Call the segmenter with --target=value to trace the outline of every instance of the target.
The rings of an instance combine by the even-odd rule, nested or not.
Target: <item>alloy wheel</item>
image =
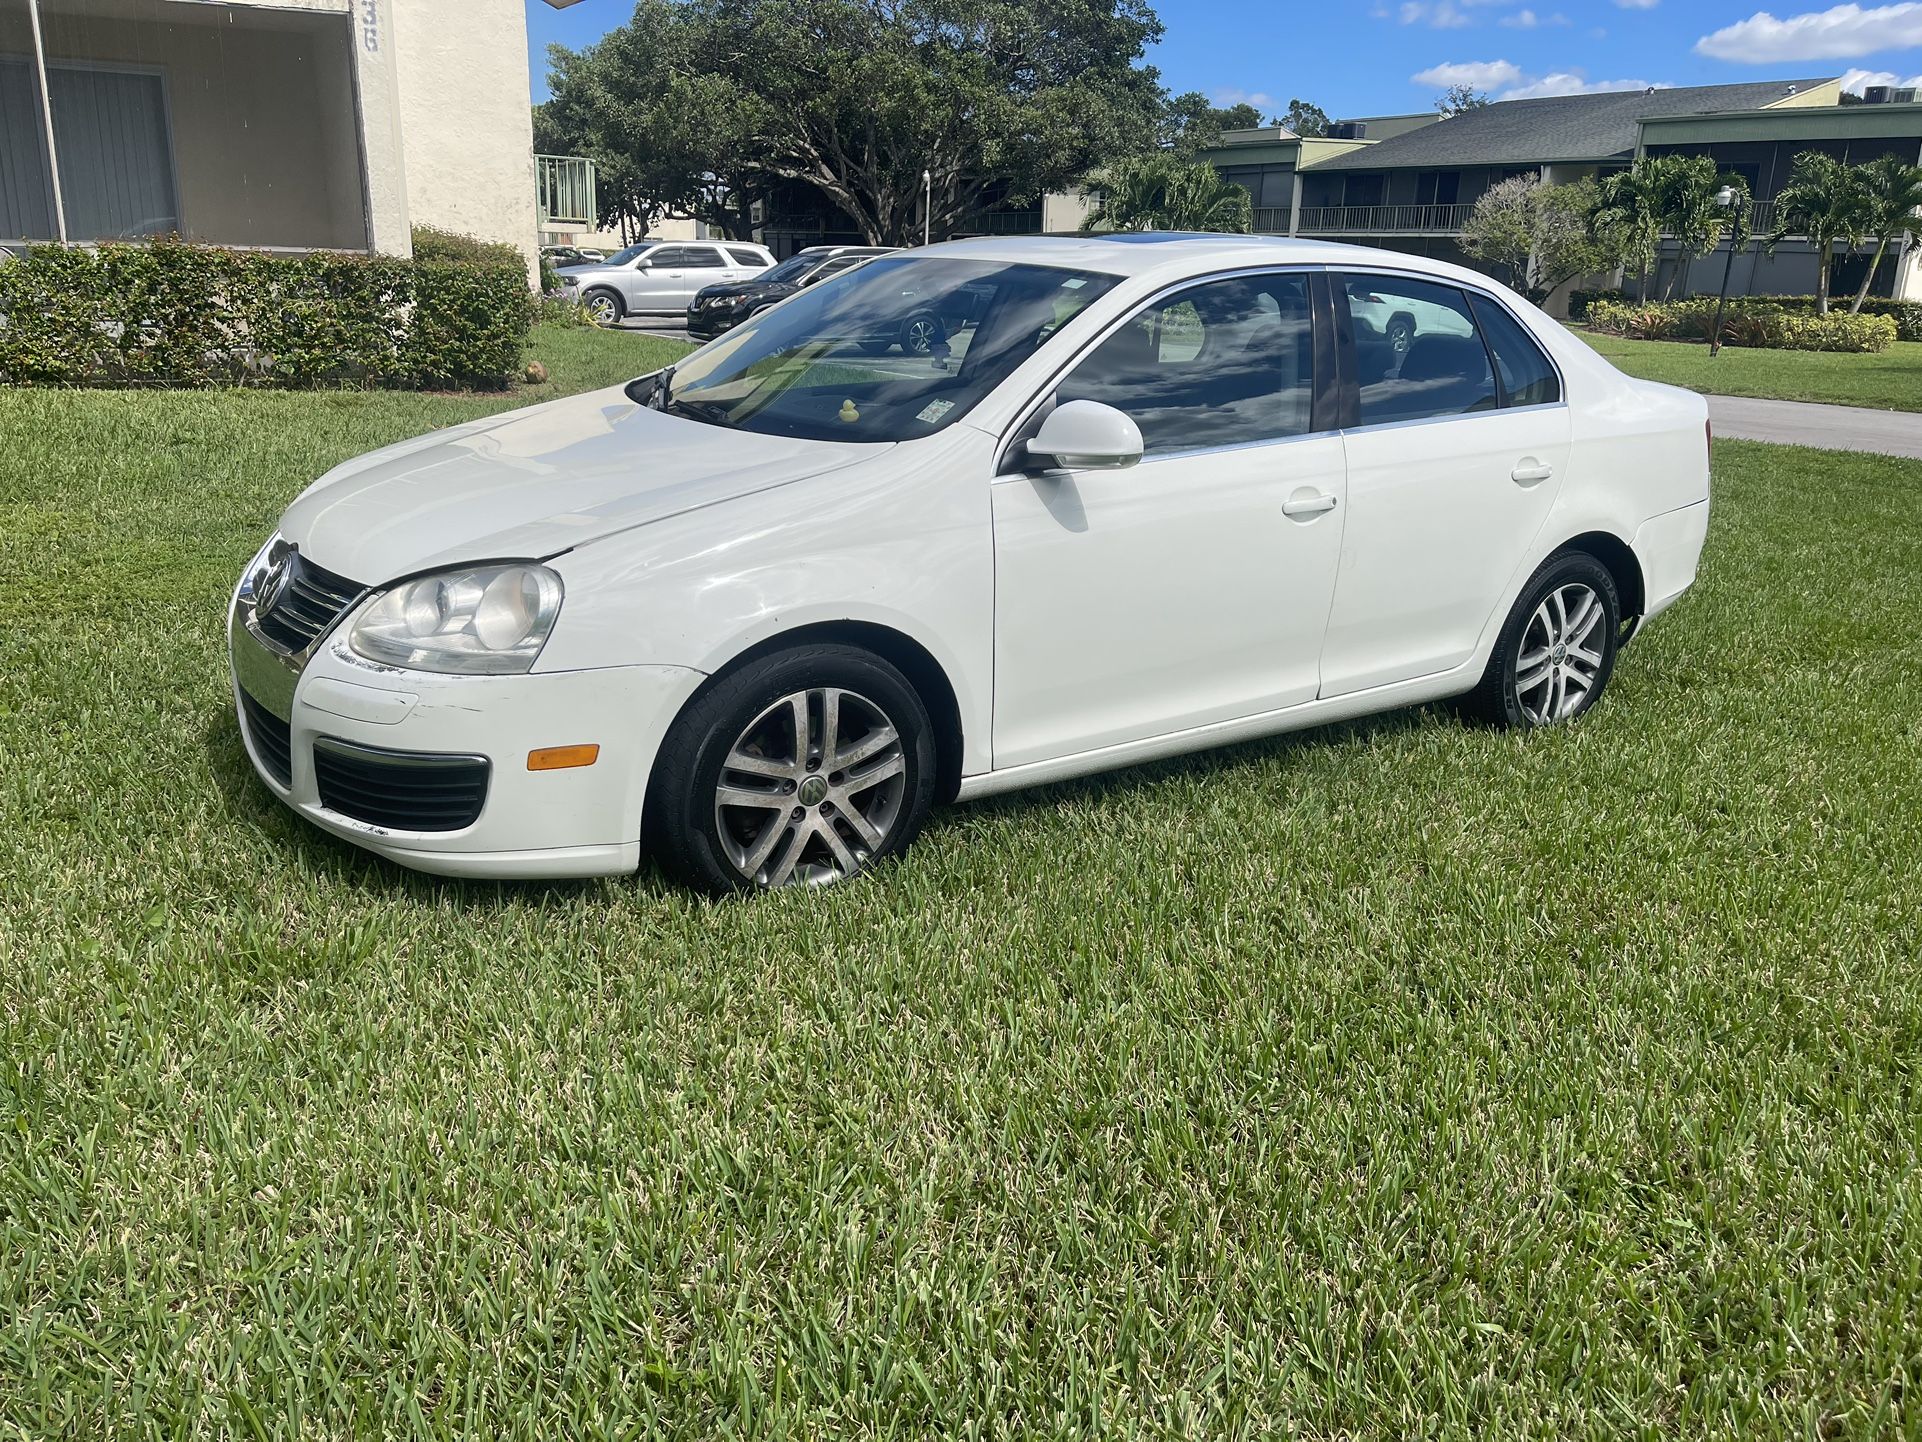
[[[923,355],[930,353],[941,337],[938,323],[930,317],[918,317],[909,321],[904,330],[903,349],[912,355]]]
[[[1531,725],[1545,725],[1574,716],[1595,692],[1604,664],[1604,647],[1598,633],[1608,612],[1600,596],[1586,584],[1571,582],[1548,592],[1524,628],[1516,664],[1514,686],[1516,703]]]
[[[596,324],[603,326],[612,326],[618,323],[620,316],[615,302],[609,296],[596,294],[585,303],[590,316]]]
[[[878,705],[854,691],[822,687],[786,694],[762,711],[736,738],[722,762],[715,794],[715,823],[727,860],[744,879],[764,887],[828,883],[850,877],[881,851],[902,814],[907,766],[900,730]]]

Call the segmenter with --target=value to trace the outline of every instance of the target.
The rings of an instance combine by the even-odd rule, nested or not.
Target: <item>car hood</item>
[[[749,281],[717,283],[703,288],[696,295],[696,301],[745,296],[759,298],[782,298],[794,292],[796,287],[785,283]]]
[[[486,559],[545,557],[669,516],[822,474],[876,454],[876,446],[763,435],[708,425],[635,405],[618,386],[508,413],[434,433],[364,455],[328,472],[292,503],[282,519],[281,533],[318,565],[370,586],[439,566]]]

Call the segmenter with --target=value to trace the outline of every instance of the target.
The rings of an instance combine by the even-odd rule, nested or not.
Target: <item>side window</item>
[[[1360,402],[1359,424],[1367,425],[1470,413],[1497,408],[1496,381],[1465,294],[1455,288],[1408,277],[1358,275],[1344,277],[1342,283],[1352,321]]]
[[[735,265],[752,268],[766,268],[767,263],[758,253],[729,247],[727,253]]]
[[[718,249],[710,246],[690,246],[684,248],[682,265],[689,268],[722,268],[726,263]]]
[[[1123,410],[1139,424],[1147,455],[1268,440],[1307,433],[1310,428],[1313,348],[1307,277],[1279,274],[1228,279],[1188,288],[1139,312],[1086,357],[1058,388],[1057,400],[1093,399]]]
[[[830,260],[807,278],[807,284],[814,284],[842,273],[868,258],[864,256],[846,256]]]
[[[678,269],[687,265],[686,252],[683,247],[665,246],[655,248],[646,253],[645,257],[654,269]]]
[[[1559,379],[1553,366],[1538,344],[1500,304],[1477,296],[1471,296],[1472,306],[1501,378],[1504,403],[1511,407],[1547,404],[1560,400]]]

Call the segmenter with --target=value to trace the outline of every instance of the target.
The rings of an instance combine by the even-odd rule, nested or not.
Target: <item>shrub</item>
[[[1789,309],[1773,302],[1730,301],[1721,330],[1724,345],[1846,352],[1880,352],[1897,339],[1897,321],[1890,315],[1851,314],[1838,310],[1822,316],[1811,309]],[[1669,340],[1706,340],[1713,329],[1717,298],[1705,296],[1675,302],[1642,304],[1596,300],[1588,309],[1588,324],[1592,330],[1638,339]]]
[[[1569,292],[1568,315],[1573,322],[1586,319],[1590,306],[1597,302],[1623,302],[1626,298],[1624,292],[1618,289],[1602,289],[1598,290],[1576,289]]]
[[[1922,301],[1870,297],[1864,303],[1860,314],[1889,316],[1897,323],[1897,339],[1922,343]],[[1763,303],[1775,305],[1792,312],[1812,312],[1817,309],[1814,296],[1766,296],[1755,298]],[[1836,310],[1846,311],[1851,298],[1831,298],[1832,313]]]
[[[525,273],[527,258],[518,247],[506,242],[492,242],[426,225],[417,225],[410,231],[415,259],[430,262],[487,266],[516,267]]]
[[[579,301],[560,294],[544,294],[536,300],[535,320],[537,324],[568,328],[591,327],[594,323],[584,306]]]
[[[281,256],[167,242],[82,249],[41,246],[0,267],[0,381],[21,385],[217,385],[501,388],[519,376],[532,313],[524,263],[447,262],[327,253]]]

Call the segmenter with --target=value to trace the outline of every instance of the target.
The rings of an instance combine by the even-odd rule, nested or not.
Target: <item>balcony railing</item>
[[[592,227],[598,224],[598,206],[595,164],[590,158],[535,155],[539,224],[543,227],[563,226]]]
[[[1474,207],[1463,204],[1401,204],[1397,205],[1302,207],[1299,218],[1299,233],[1306,234],[1347,233],[1417,233],[1446,234],[1459,232]]]

